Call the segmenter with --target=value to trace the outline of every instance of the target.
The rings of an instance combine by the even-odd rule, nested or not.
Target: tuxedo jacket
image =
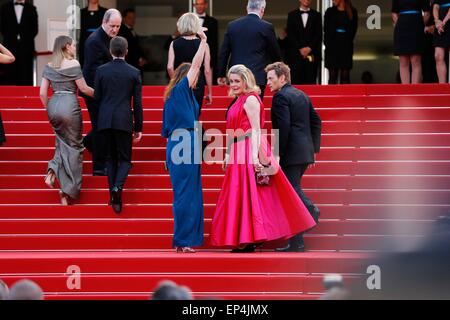
[[[128,42],[128,53],[126,57],[126,61],[133,66],[137,68],[139,68],[139,61],[142,56],[143,58],[143,53],[139,43],[139,39],[137,35],[135,36],[131,30],[124,24],[122,24],[120,29],[119,32],[119,36],[121,36],[125,38]]]
[[[25,3],[20,23],[18,24],[14,7],[15,7],[12,0],[1,7],[0,26],[0,31],[3,36],[3,45],[10,50],[13,54],[17,54],[19,49],[23,54],[25,52],[31,56],[34,55],[35,47],[34,39],[38,33],[38,16],[36,7],[29,3]],[[18,40],[18,36],[20,36],[20,40]]]
[[[271,111],[272,128],[279,130],[279,145],[280,165],[283,166],[307,164],[314,163],[314,153],[320,152],[321,130],[321,119],[313,107],[309,98],[301,91],[286,83],[281,90],[274,95]]]
[[[122,130],[130,133],[135,132],[142,132],[143,122],[142,97],[142,84],[140,71],[127,63],[122,59],[113,59],[115,60],[101,66],[97,70],[95,80],[95,99],[99,107],[98,114],[98,131],[108,129]]]
[[[87,84],[92,87],[94,84],[95,77],[97,69],[102,65],[111,61],[112,57],[109,50],[110,42],[110,38],[103,29],[101,26],[95,32],[90,35],[86,41],[84,49],[84,55],[83,74]]]
[[[203,27],[208,28],[208,31],[206,32],[207,38],[207,42],[210,48],[211,58],[211,65],[214,69],[217,65],[218,53],[218,22],[215,18],[208,15],[206,15],[204,19]]]
[[[304,47],[310,47],[315,58],[315,61],[320,61],[322,40],[322,21],[321,14],[315,10],[310,9],[306,26],[303,25],[302,15],[299,9],[297,9],[288,13],[287,28],[288,49],[287,52],[289,62],[294,62],[301,58],[299,50]]]
[[[219,77],[226,77],[227,67],[239,64],[243,64],[252,71],[256,79],[257,85],[265,85],[267,81],[264,69],[270,62],[281,61],[281,54],[273,26],[273,25],[254,14],[249,14],[229,23],[225,34],[220,56],[219,71]]]

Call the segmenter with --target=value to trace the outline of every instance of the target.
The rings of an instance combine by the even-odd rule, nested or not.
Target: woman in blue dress
[[[192,247],[203,245],[203,199],[201,181],[201,130],[196,129],[196,125],[199,115],[199,106],[193,93],[205,55],[206,45],[206,36],[198,18],[198,32],[201,42],[197,52],[191,63],[183,63],[176,69],[172,78],[166,89],[164,96],[165,101],[163,115],[162,136],[167,138],[166,155],[166,161],[173,190],[174,231],[173,244],[177,252],[194,253],[195,251]]]

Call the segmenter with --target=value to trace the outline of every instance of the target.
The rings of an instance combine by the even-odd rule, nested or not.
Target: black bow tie
[[[204,20],[206,17],[204,16],[199,16],[199,18]]]
[[[304,14],[309,14],[310,12],[309,11],[305,11],[302,10],[300,11],[302,16]]]
[[[24,3],[19,2],[15,2],[14,5],[19,5],[24,6]]]

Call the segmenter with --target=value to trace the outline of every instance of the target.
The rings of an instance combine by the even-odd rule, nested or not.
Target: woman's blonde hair
[[[74,58],[67,51],[67,45],[71,45],[73,43],[73,39],[72,38],[68,36],[62,35],[63,36],[58,36],[55,40],[53,50],[53,52],[50,63],[51,66],[56,69],[61,68],[62,61],[65,59],[70,59]]]
[[[190,69],[191,65],[191,63],[182,63],[182,64],[178,66],[176,70],[175,69],[174,74],[166,88],[164,94],[164,101],[165,101],[169,98],[171,93],[173,89],[188,73]]]
[[[259,87],[256,83],[255,77],[254,76],[251,70],[246,67],[245,65],[240,64],[232,66],[229,70],[227,76],[229,80],[232,73],[240,76],[244,83],[245,84],[244,93],[248,93],[253,92],[259,95],[261,91]],[[229,96],[234,96],[234,95],[231,89],[229,91]]]
[[[201,24],[200,19],[196,14],[192,13],[185,13],[179,18],[177,22],[177,26],[179,33],[183,36],[196,35],[200,29],[201,28]]]

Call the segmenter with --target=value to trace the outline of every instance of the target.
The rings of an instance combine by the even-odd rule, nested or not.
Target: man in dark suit
[[[213,70],[213,79],[217,79],[218,75],[217,69],[218,49],[218,20],[211,16],[206,13],[209,4],[207,0],[195,0],[194,3],[195,12],[201,20],[202,26],[208,29],[205,33],[207,37],[207,42],[209,46],[210,50],[211,60],[211,66]]]
[[[128,44],[125,38],[119,36],[111,39],[110,50],[114,60],[98,68],[95,80],[95,99],[99,105],[98,122],[98,133],[103,136],[105,143],[105,154],[111,202],[114,211],[119,214],[122,209],[122,191],[131,166],[132,144],[134,131],[134,142],[139,142],[142,137],[143,116],[142,103],[142,82],[139,70],[126,63],[125,58],[128,50]],[[133,99],[133,110],[131,108]]]
[[[118,35],[123,37],[127,40],[128,44],[128,53],[126,57],[126,61],[131,65],[141,70],[142,75],[142,68],[147,62],[143,54],[142,49],[139,43],[139,38],[137,34],[134,30],[134,28],[136,21],[136,13],[134,9],[129,8],[123,11],[123,22]]]
[[[88,3],[86,7],[80,10],[80,34],[78,46],[79,54],[79,60],[82,65],[84,62],[84,53],[85,43],[88,37],[99,28],[102,24],[103,19],[106,12],[107,8],[100,6],[99,0],[88,0]]]
[[[261,100],[264,96],[264,90],[266,86],[266,75],[264,69],[270,60],[271,62],[281,60],[281,54],[273,26],[268,22],[262,19],[265,10],[266,0],[249,0],[247,7],[248,15],[240,18],[229,23],[224,38],[221,51],[219,67],[219,76],[218,83],[224,86],[226,79],[227,66],[232,66],[238,64],[242,64],[249,68],[253,73],[255,77],[257,85],[261,87]]]
[[[301,188],[301,179],[309,165],[314,164],[315,160],[315,154],[320,151],[321,127],[321,119],[314,109],[309,98],[301,91],[290,85],[290,68],[282,62],[278,62],[266,67],[268,85],[274,94],[271,112],[272,125],[273,129],[279,130],[279,163],[284,173],[314,219],[317,224],[320,213],[319,210],[303,192]],[[276,251],[289,252],[304,251],[303,232],[290,239],[287,247],[278,249]]]
[[[311,0],[300,0],[300,8],[293,11],[288,14],[287,25],[287,37],[288,41],[287,56],[287,62],[291,69],[291,79],[293,84],[315,84],[316,82],[318,68],[321,60],[322,28],[322,19],[320,13],[310,8]]]
[[[109,9],[104,16],[102,26],[89,36],[85,44],[85,58],[83,68],[83,74],[87,84],[93,88],[97,68],[112,60],[109,49],[110,39],[118,35],[122,20],[120,12],[115,9]],[[92,128],[90,132],[86,136],[83,141],[84,146],[92,153],[93,169],[93,175],[104,176],[106,172],[104,161],[101,156],[101,146],[104,144],[101,140],[101,136],[96,135],[97,128],[98,106],[95,100],[87,96],[83,96],[86,102],[90,117]]]
[[[12,53],[16,58],[14,63],[6,67],[7,73],[5,84],[14,85],[22,85],[33,86],[33,62],[35,51],[35,44],[34,39],[38,33],[38,14],[35,6],[22,0],[11,1],[3,5],[1,9],[0,26],[0,31],[3,36],[3,43]]]

